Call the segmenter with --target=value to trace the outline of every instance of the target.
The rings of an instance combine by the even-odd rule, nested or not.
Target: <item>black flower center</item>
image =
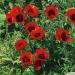
[[[37,61],[36,64],[36,66],[40,66],[41,65],[41,61]]]
[[[30,60],[26,55],[23,59],[23,62],[29,62]]]
[[[62,40],[65,41],[67,40],[67,35],[63,33],[61,36]]]
[[[23,15],[22,14],[18,14],[16,17],[16,21],[18,22],[22,22],[23,20]]]
[[[36,33],[35,36],[35,37],[39,37],[40,35],[40,33]]]
[[[75,14],[72,14],[70,18],[75,21]]]
[[[33,11],[34,10],[30,9],[28,11],[29,14],[30,12],[33,13]]]
[[[19,46],[22,46],[23,44],[24,43],[19,43],[18,47]]]
[[[29,32],[30,32],[36,28],[32,26],[28,28]]]
[[[48,15],[51,16],[51,15],[55,15],[55,14],[54,10],[50,10],[49,12],[48,10]]]
[[[45,59],[45,58],[44,54],[40,54],[39,57],[41,59]]]
[[[8,18],[8,22],[11,23],[12,22],[12,18]]]

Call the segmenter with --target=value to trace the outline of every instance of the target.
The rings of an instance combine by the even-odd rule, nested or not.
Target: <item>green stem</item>
[[[34,73],[30,67],[28,67],[29,69],[33,74],[34,75]]]

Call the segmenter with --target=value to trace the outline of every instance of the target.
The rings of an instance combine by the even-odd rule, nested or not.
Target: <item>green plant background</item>
[[[75,0],[50,0],[49,2],[46,0],[39,0],[41,1],[37,0],[0,0],[0,75],[39,75],[37,74],[42,75],[63,75],[68,72],[73,71],[75,72],[75,26],[69,21],[65,15],[65,11],[70,8],[75,6]],[[27,5],[28,1],[32,1],[29,3],[35,4],[39,9],[41,13],[37,18],[29,18],[27,22],[34,21],[40,25],[40,27],[42,27],[46,32],[46,34],[44,38],[40,41],[36,41],[29,39],[28,33],[24,32],[24,26],[20,25],[17,22],[15,25],[11,26],[8,25],[5,20],[5,14],[15,5],[21,6],[23,7]],[[48,50],[50,55],[50,57],[45,64],[45,65],[42,70],[38,72],[34,70],[34,69],[31,65],[30,68],[32,69],[27,68],[26,70],[23,70],[21,66],[21,62],[19,60],[19,56],[20,52],[15,50],[14,45],[15,41],[21,38],[26,38],[29,43],[29,46],[25,49],[23,50],[29,50],[33,53],[35,52],[35,48],[39,48],[42,47]],[[60,29],[58,28],[64,28],[70,31],[70,34],[72,38],[72,42],[68,44],[66,43],[61,43],[55,40],[54,36],[56,29]],[[57,18],[53,20],[48,20],[45,14],[45,7],[49,5],[52,5],[50,4],[55,4],[59,9],[59,13]],[[37,2],[38,1],[40,2]]]

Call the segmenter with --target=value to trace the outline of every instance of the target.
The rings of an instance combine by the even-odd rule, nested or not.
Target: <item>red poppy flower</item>
[[[25,48],[28,44],[26,40],[24,39],[19,39],[21,40],[17,40],[15,44],[15,46],[16,50],[21,50]]]
[[[47,59],[48,59],[49,56],[48,51],[42,48],[38,48],[40,49],[36,49],[35,58],[36,59],[38,59],[44,61]]]
[[[25,21],[26,19],[27,21],[27,17],[24,13],[20,12],[22,13],[15,13],[15,17],[16,21],[23,25],[24,25]]]
[[[11,11],[14,16],[15,14],[16,13],[21,13],[22,11],[22,7],[18,6],[14,6]]]
[[[22,54],[21,52],[20,59],[22,63],[22,67],[24,68],[28,65],[30,65],[34,62],[31,61],[33,61],[32,57],[32,53],[30,52],[23,52]]]
[[[7,13],[6,16],[6,22],[10,24],[14,24],[15,22],[15,18],[13,14],[12,15],[11,11]]]
[[[40,40],[44,37],[45,33],[45,31],[44,30],[40,28],[37,28],[30,33],[30,37],[31,39]]]
[[[31,17],[37,17],[39,13],[39,11],[37,7],[33,5],[30,4],[26,6],[25,9],[26,13]]]
[[[58,13],[58,7],[57,7],[54,5],[49,5],[51,6],[47,6],[46,9],[46,15],[49,19],[53,19],[57,17]]]
[[[11,11],[11,12],[14,16],[17,22],[21,23],[19,24],[24,24],[24,22],[27,18],[27,16],[23,13],[22,12],[22,8],[18,6],[14,6]]]
[[[30,22],[26,24],[25,27],[25,31],[27,32],[31,32],[31,31],[36,29],[38,26],[35,22]]]
[[[71,42],[71,39],[69,35],[69,31],[64,29],[58,29],[56,32],[55,37],[56,39],[62,42]]]
[[[66,16],[70,19],[73,24],[75,24],[75,8],[71,8],[66,11]]]
[[[33,65],[36,71],[37,71],[41,70],[43,63],[41,60],[35,60]]]

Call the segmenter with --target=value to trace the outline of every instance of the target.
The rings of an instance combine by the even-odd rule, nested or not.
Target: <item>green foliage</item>
[[[71,7],[75,6],[75,0],[52,0],[48,2],[46,1],[48,0],[39,0],[40,1],[41,1],[39,5],[39,2],[35,2],[38,0],[32,0],[31,1],[27,0],[0,0],[0,75],[39,75],[37,74],[42,75],[64,75],[64,73],[71,71],[75,71],[75,27],[66,17],[64,13],[66,9],[70,8]],[[28,4],[26,3],[31,3],[36,5],[40,10],[41,14],[39,14],[39,17],[34,19],[29,18],[28,22],[30,21],[34,21],[38,23],[46,32],[46,34],[42,41],[36,41],[29,39],[28,34],[23,31],[24,27],[16,23],[14,26],[8,26],[6,22],[5,21],[5,14],[15,5],[23,6],[23,7]],[[28,68],[25,70],[22,69],[21,63],[19,59],[19,56],[20,52],[16,51],[14,47],[14,44],[16,40],[20,39],[21,38],[26,38],[29,43],[29,45],[27,49],[28,49],[33,53],[35,52],[35,48],[39,48],[42,47],[47,49],[48,51],[49,49],[50,59],[45,63],[45,67],[44,65],[42,71],[36,72],[38,71],[35,71],[33,67],[29,67],[31,68],[31,70]],[[61,28],[62,28],[62,27],[69,30],[71,34],[73,42],[69,44],[65,43],[60,43],[53,38],[53,37],[55,33],[56,29]],[[53,20],[49,20],[46,18],[45,11],[45,7],[51,4],[54,4],[58,6],[59,10],[59,14],[57,18]],[[30,2],[27,2],[28,1]]]

